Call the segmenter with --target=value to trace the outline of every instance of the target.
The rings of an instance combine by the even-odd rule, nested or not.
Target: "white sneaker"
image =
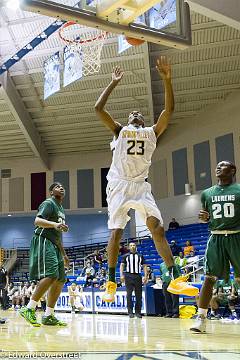
[[[207,318],[206,317],[202,315],[198,315],[198,316],[195,323],[193,327],[190,328],[190,331],[197,333],[206,333]]]

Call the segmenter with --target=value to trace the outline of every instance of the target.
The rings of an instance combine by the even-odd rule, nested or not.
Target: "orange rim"
[[[107,34],[107,32],[104,32],[95,37],[90,39],[80,40],[74,40],[68,39],[64,37],[63,30],[67,28],[76,24],[80,26],[80,24],[79,24],[74,21],[69,21],[66,23],[60,28],[59,33],[59,37],[65,42],[69,44],[79,44],[88,43],[105,38]]]

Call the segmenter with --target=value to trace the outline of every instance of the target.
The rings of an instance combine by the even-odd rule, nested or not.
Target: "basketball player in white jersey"
[[[69,286],[68,287],[68,292],[69,296],[70,304],[72,308],[72,313],[75,313],[75,309],[77,309],[81,312],[84,308],[83,304],[81,303],[82,297],[82,289],[80,290],[78,286],[74,283],[73,283]]]
[[[152,155],[156,147],[157,139],[166,129],[171,115],[174,109],[174,99],[171,81],[171,67],[163,56],[157,62],[156,68],[164,83],[165,93],[165,107],[154,126],[149,127],[145,127],[143,115],[137,111],[131,112],[128,119],[128,124],[124,126],[114,120],[104,108],[110,94],[123,77],[123,72],[117,66],[112,75],[112,80],[100,96],[95,105],[96,114],[104,124],[108,128],[113,132],[114,138],[111,144],[113,155],[112,163],[107,178],[108,182],[107,191],[107,197],[109,216],[108,227],[113,231],[107,247],[108,257],[109,279],[106,285],[106,291],[102,299],[109,302],[114,301],[116,291],[115,272],[119,250],[119,243],[126,225],[130,218],[128,214],[129,209],[136,209],[144,219],[152,235],[157,251],[166,263],[173,278],[178,278],[180,275],[178,270],[174,263],[173,257],[169,246],[164,234],[163,221],[159,210],[151,193],[151,185],[146,181],[151,163]],[[185,283],[176,279],[170,283],[171,287],[177,293],[187,293],[190,287]]]

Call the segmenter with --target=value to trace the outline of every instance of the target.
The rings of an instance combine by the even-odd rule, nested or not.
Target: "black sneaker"
[[[135,314],[137,318],[142,318],[142,315],[138,313]]]
[[[134,314],[132,313],[130,313],[129,316],[129,318],[134,318]]]

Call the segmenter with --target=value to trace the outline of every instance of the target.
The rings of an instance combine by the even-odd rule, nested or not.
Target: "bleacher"
[[[204,255],[207,241],[209,233],[207,224],[191,224],[182,226],[176,230],[165,231],[169,244],[172,240],[176,240],[179,246],[184,247],[187,240],[190,240],[194,246],[197,255],[201,257]],[[85,257],[93,253],[97,249],[103,249],[108,243],[97,243],[89,245],[88,244],[69,247],[66,251],[70,259],[70,263],[74,262],[75,272],[74,276],[67,276],[71,281],[75,280],[81,271]],[[151,237],[143,237],[145,238],[127,239],[124,241],[129,242],[134,240],[138,242],[138,251],[143,254],[147,263],[151,266],[156,276],[160,274],[159,266],[162,261],[155,248],[153,241]],[[11,277],[12,281],[28,281],[28,273],[29,251],[28,249],[18,250],[18,263]],[[116,271],[117,279],[120,277],[119,270],[121,259],[121,257],[119,257],[117,269]]]
[[[173,240],[175,240],[179,246],[183,248],[187,240],[190,240],[195,249],[195,253],[201,257],[204,256],[209,233],[207,224],[199,223],[181,226],[179,229],[166,231],[166,237],[169,243]],[[154,271],[154,275],[159,275],[160,271],[159,266],[163,260],[158,254],[153,241],[151,237],[148,237],[140,239],[140,243],[137,247],[139,252],[144,256],[147,264],[151,266]],[[117,277],[119,277],[119,266],[121,259],[119,258],[117,270]]]

